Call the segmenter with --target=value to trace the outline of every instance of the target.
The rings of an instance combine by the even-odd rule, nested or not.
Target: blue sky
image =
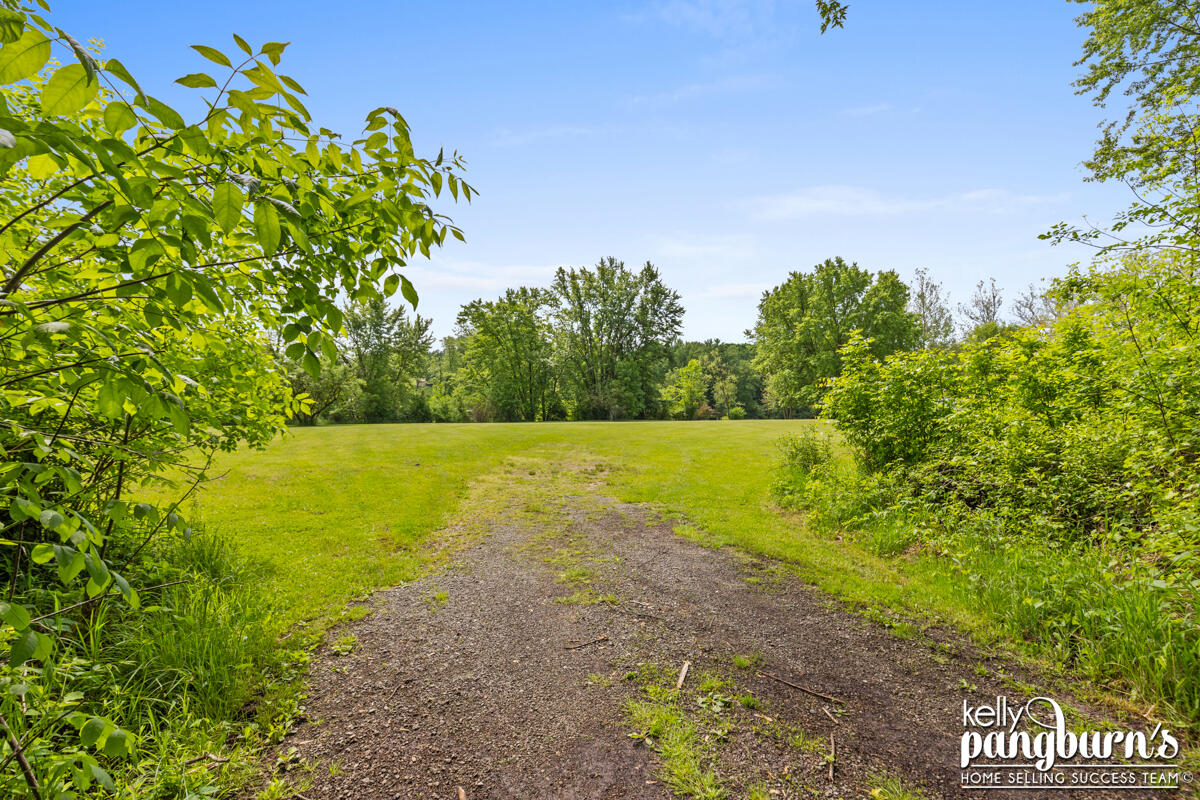
[[[646,2],[230,2],[178,5],[132,0],[119,3],[55,2],[53,20],[77,38],[101,38],[153,95],[180,101],[188,91],[169,85],[175,77],[212,66],[186,47],[197,42],[232,49],[232,31],[252,41],[292,41],[280,69],[305,85],[316,122],[353,137],[367,111],[382,104],[399,107],[412,125],[419,152],[458,149],[469,161],[468,179],[481,193],[471,206],[446,207],[468,238],[408,270],[438,336],[451,333],[459,304],[517,285],[546,285],[557,265],[589,265],[610,254],[636,266],[649,259],[684,297],[686,337],[738,340],[753,323],[760,292],[827,257],[840,256],[871,269],[896,269],[903,277],[924,266],[961,302],[979,279],[994,276],[1011,299],[1020,289],[1089,256],[1085,250],[1051,246],[1035,237],[1059,220],[1106,219],[1129,199],[1122,188],[1085,183],[1079,161],[1088,155],[1102,112],[1070,88],[1083,33],[1072,21],[1082,6],[1057,0],[1008,0],[1004,2],[853,0],[847,27],[822,36],[811,0],[650,0]]]

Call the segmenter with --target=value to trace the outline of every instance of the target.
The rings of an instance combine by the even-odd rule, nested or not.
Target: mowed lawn
[[[604,422],[524,424],[404,424],[298,428],[263,451],[246,450],[222,457],[213,472],[225,474],[202,489],[190,516],[236,542],[262,569],[269,594],[278,604],[281,625],[328,618],[356,596],[415,577],[421,571],[427,537],[451,518],[476,478],[501,467],[507,457],[594,457],[613,465],[607,491],[622,501],[651,504],[666,514],[685,516],[692,529],[713,543],[732,545],[792,562],[808,578],[826,590],[853,601],[918,611],[938,608],[944,617],[966,618],[956,596],[922,559],[911,561],[876,558],[853,544],[807,533],[800,519],[782,514],[771,504],[770,485],[778,438],[807,425],[827,425],[811,421],[745,420],[714,422]]]

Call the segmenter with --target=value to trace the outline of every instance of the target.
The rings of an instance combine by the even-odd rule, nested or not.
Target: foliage
[[[953,338],[953,318],[941,284],[931,278],[925,269],[916,269],[910,293],[909,311],[917,317],[919,328],[917,346],[927,348],[944,347],[949,345]]]
[[[986,284],[983,280],[978,282],[972,294],[968,304],[960,304],[960,313],[965,320],[964,325],[964,332],[969,334],[981,328],[988,327],[994,328],[1002,323],[1001,312],[1003,305],[1003,291],[997,286],[994,278],[990,278]]]
[[[485,397],[491,411],[488,418],[503,421],[534,421],[554,418],[558,405],[549,314],[551,298],[545,290],[523,287],[509,290],[496,301],[476,300],[464,306],[458,315],[458,334],[466,343],[461,381],[469,394]]]
[[[1090,94],[1101,107],[1111,101],[1112,92],[1120,87],[1129,99],[1126,115],[1105,125],[1092,157],[1085,163],[1095,181],[1119,181],[1131,188],[1135,200],[1106,227],[1060,223],[1042,237],[1057,242],[1081,242],[1097,248],[1101,256],[1162,250],[1193,253],[1200,234],[1200,222],[1195,211],[1200,184],[1194,146],[1200,123],[1194,100],[1200,85],[1200,8],[1191,0],[1100,0],[1076,19],[1089,32],[1078,64],[1086,69],[1075,83],[1078,94]]]
[[[663,284],[656,269],[648,261],[637,273],[626,268],[624,263],[610,257],[600,261],[593,269],[558,268],[552,287],[555,316],[556,349],[563,368],[563,398],[572,419],[653,418],[659,410],[659,384],[666,369],[667,346],[678,337],[683,312],[678,293]]]
[[[1057,540],[1105,542],[1155,559],[1172,574],[1194,568],[1200,555],[1200,519],[1195,514],[1198,484],[1192,466],[1199,439],[1200,397],[1193,330],[1200,319],[1192,297],[1197,277],[1188,261],[1164,255],[1077,270],[1057,285],[1059,294],[1079,304],[1051,326],[966,345],[954,354],[897,354],[879,363],[859,341],[846,350],[847,371],[833,383],[826,408],[872,468],[906,468],[915,492],[940,502],[994,510],[1012,532],[1037,532]]]
[[[818,264],[811,273],[792,272],[787,281],[766,293],[760,302],[754,336],[757,348],[754,365],[766,375],[769,399],[775,410],[785,413],[814,409],[822,394],[824,380],[841,373],[840,349],[859,330],[872,340],[871,349],[879,357],[916,345],[920,334],[918,318],[907,310],[909,291],[892,270],[875,274],[835,257]]]
[[[323,418],[355,419],[360,417],[363,404],[363,384],[354,368],[340,356],[336,360],[322,362],[320,372],[314,375],[295,362],[283,358],[287,373],[288,382],[294,396],[304,396],[308,402],[295,412],[293,419],[300,424],[313,425]]]
[[[1113,91],[1120,88],[1132,100],[1126,117],[1108,124],[1098,152],[1100,165],[1109,162],[1104,150],[1117,146],[1117,139],[1137,115],[1158,112],[1160,98],[1181,94],[1191,98],[1200,93],[1200,61],[1197,57],[1196,43],[1200,33],[1200,7],[1192,0],[1097,0],[1077,18],[1077,24],[1089,32],[1077,65],[1086,67],[1084,73],[1074,82],[1079,94],[1092,94],[1096,105],[1104,106]]]
[[[458,157],[423,160],[414,156],[406,123],[394,108],[372,110],[361,137],[349,142],[311,122],[299,83],[275,70],[287,44],[269,42],[256,49],[236,36],[237,60],[214,48],[196,45],[197,54],[222,68],[221,79],[199,72],[178,79],[182,85],[204,91],[204,114],[193,122],[145,91],[117,59],[103,59],[32,10],[7,8],[0,29],[0,204],[0,245],[6,256],[0,291],[0,503],[7,511],[0,546],[5,552],[0,574],[8,588],[0,637],[8,656],[0,678],[19,690],[0,695],[0,720],[9,731],[2,760],[22,767],[1,777],[5,796],[57,796],[111,783],[110,774],[139,750],[139,729],[151,724],[141,709],[120,720],[105,717],[103,693],[89,684],[119,650],[120,634],[97,626],[114,596],[123,596],[133,614],[141,601],[133,582],[159,536],[187,533],[175,500],[148,503],[147,488],[169,470],[193,486],[204,478],[205,453],[267,443],[307,401],[292,394],[264,333],[278,330],[286,357],[316,375],[321,357],[332,359],[343,320],[336,299],[367,302],[402,291],[412,302],[416,294],[397,268],[459,232],[427,205],[444,187],[469,199],[473,191],[458,178]]]
[[[1200,685],[1194,678],[1200,644],[1195,605],[1195,574],[1200,561],[1200,485],[1195,468],[1200,440],[1200,377],[1195,329],[1200,320],[1194,289],[1200,279],[1190,258],[1167,252],[1094,264],[1055,283],[1052,299],[1062,315],[1043,325],[967,342],[955,350],[899,353],[877,360],[860,337],[843,348],[844,372],[832,381],[823,412],[834,419],[866,470],[818,466],[802,470],[786,459],[777,476],[775,494],[785,506],[802,509],[824,529],[857,530],[876,553],[919,545],[947,555],[977,587],[991,611],[1007,618],[1013,630],[1093,678],[1124,687],[1191,727],[1200,721]]]
[[[418,379],[423,377],[432,337],[428,332],[432,320],[417,315],[410,320],[402,304],[390,309],[381,297],[351,305],[344,311],[345,339],[339,350],[346,354],[355,379],[361,387],[359,392],[346,391],[357,401],[354,405],[347,404],[333,417],[340,421],[373,422],[426,418],[422,411],[423,397],[416,387]]]
[[[707,408],[706,396],[710,387],[710,382],[699,361],[694,358],[685,365],[673,371],[667,375],[661,391],[663,400],[671,417],[677,419],[696,419],[703,409]]]
[[[763,417],[766,411],[763,404],[763,377],[753,364],[755,346],[748,343],[728,343],[714,340],[678,342],[671,347],[670,360],[673,365],[682,366],[694,359],[699,361],[709,382],[706,400],[718,416],[734,419]]]

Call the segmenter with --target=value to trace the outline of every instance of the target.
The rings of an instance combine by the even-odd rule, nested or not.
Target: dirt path
[[[283,745],[314,767],[299,787],[304,798],[458,798],[459,786],[470,800],[673,797],[671,787],[710,798],[866,797],[905,797],[885,792],[897,781],[935,797],[996,797],[996,792],[963,792],[957,759],[963,701],[1007,695],[1016,703],[1024,672],[981,657],[964,643],[913,638],[845,611],[774,564],[689,541],[652,513],[605,499],[602,465],[517,460],[474,495],[450,538],[460,543],[445,570],[373,597],[370,615],[337,631],[313,671],[307,719]],[[1098,797],[1096,792],[1016,792],[1023,797]],[[836,703],[796,690],[775,677],[844,701]],[[673,691],[683,661],[692,662],[682,691]],[[1123,791],[1114,796],[1147,798],[1147,793]]]

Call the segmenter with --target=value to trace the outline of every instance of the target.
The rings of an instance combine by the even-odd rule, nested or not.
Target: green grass
[[[809,422],[740,421],[704,423],[647,422],[462,425],[388,425],[299,428],[262,451],[242,451],[222,457],[212,472],[224,475],[202,489],[193,512],[208,526],[237,541],[245,554],[261,566],[269,595],[276,597],[282,617],[290,623],[324,617],[368,591],[418,576],[426,562],[421,547],[428,534],[451,521],[473,484],[515,456],[540,458],[580,451],[608,460],[618,466],[607,476],[622,500],[651,501],[668,512],[687,513],[710,532],[727,539],[747,524],[772,524],[777,534],[795,527],[781,521],[769,507],[769,467],[774,459],[774,439]],[[719,521],[725,510],[737,515],[726,524]]]
[[[366,592],[416,577],[425,565],[422,545],[428,534],[449,522],[474,483],[515,456],[538,459],[587,454],[611,461],[607,490],[623,501],[649,504],[669,516],[685,517],[710,546],[729,544],[791,562],[808,581],[852,602],[918,611],[933,609],[951,621],[968,624],[977,616],[947,584],[941,569],[927,559],[898,560],[875,555],[865,547],[808,532],[799,517],[778,513],[770,497],[771,469],[778,456],[774,443],[782,434],[827,423],[807,421],[671,422],[337,426],[297,429],[263,451],[241,451],[221,458],[213,472],[225,475],[202,489],[195,511],[207,526],[235,539],[246,555],[261,566],[268,594],[277,599],[280,618],[290,623],[325,617]]]
[[[982,550],[973,553],[973,570],[1015,582],[1011,590],[991,580],[984,592],[949,560],[910,546],[913,534],[902,527],[882,527],[869,537],[837,536],[807,527],[801,515],[779,512],[771,496],[772,471],[779,455],[774,443],[785,434],[813,428],[829,429],[829,423],[809,421],[741,421],[704,423],[670,422],[341,426],[297,429],[262,452],[244,451],[224,456],[214,468],[225,476],[205,487],[197,501],[199,519],[236,541],[262,574],[267,595],[277,600],[273,618],[288,627],[309,620],[331,621],[350,601],[374,589],[411,579],[430,566],[428,534],[447,524],[477,528],[490,511],[515,502],[515,512],[545,524],[551,499],[538,489],[561,463],[598,464],[594,480],[605,482],[602,492],[655,508],[688,538],[710,547],[732,545],[788,563],[789,570],[885,623],[898,636],[914,638],[929,619],[972,633],[980,642],[1016,644],[1053,661],[1061,661],[1041,644],[1022,640],[1037,635],[1037,608],[1016,609],[1029,618],[1027,627],[1000,623],[1014,613],[1009,600],[1016,593],[1039,597],[1038,580],[1054,581],[1073,574],[1070,562],[1048,566],[1034,558],[1015,573],[1014,564]],[[544,536],[550,559],[574,594],[563,599],[570,604],[610,600],[587,590],[580,547],[559,538],[570,533],[554,529]],[[457,519],[465,497],[474,490],[471,507]]]

